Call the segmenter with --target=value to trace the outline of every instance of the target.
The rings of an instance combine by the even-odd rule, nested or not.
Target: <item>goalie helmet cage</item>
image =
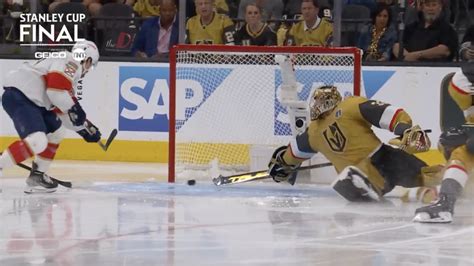
[[[291,135],[287,110],[278,100],[282,79],[280,68],[275,59],[275,55],[289,56],[292,60],[300,100],[307,101],[312,89],[324,85],[335,85],[344,97],[349,94],[360,95],[361,79],[361,50],[353,47],[326,48],[322,47],[235,46],[216,45],[178,45],[171,48],[170,59],[169,124],[169,161],[168,182],[176,182],[177,173],[185,172],[190,169],[207,173],[207,178],[212,179],[212,169],[235,171],[249,171],[250,151],[254,145],[275,147],[287,144]],[[192,170],[190,175],[182,177],[195,178]]]

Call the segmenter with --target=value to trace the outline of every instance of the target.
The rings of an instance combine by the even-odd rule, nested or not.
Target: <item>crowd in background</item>
[[[334,43],[334,1],[325,0],[186,0],[185,43],[197,44],[259,45],[334,46],[356,46],[364,50],[364,61],[428,61],[445,62],[474,60],[474,29],[469,15],[473,14],[474,0],[411,0],[403,1],[381,0],[343,0],[342,6],[340,36],[338,43]],[[173,45],[180,42],[179,0],[6,0],[1,3],[0,54],[23,53],[19,48],[18,17],[20,12],[47,13],[85,13],[88,19],[82,25],[80,34],[96,43],[104,56],[131,56],[139,58],[165,58]]]

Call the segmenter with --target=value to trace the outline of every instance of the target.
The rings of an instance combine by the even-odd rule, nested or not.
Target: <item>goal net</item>
[[[274,148],[287,144],[292,134],[287,107],[282,104],[279,97],[283,78],[280,66],[275,60],[275,55],[282,55],[291,59],[297,84],[297,96],[299,101],[307,101],[312,90],[322,85],[336,85],[343,96],[352,95],[359,95],[361,79],[361,51],[356,48],[288,47],[211,46],[178,45],[173,49],[170,56],[169,167],[169,183],[177,180],[211,178],[219,174],[229,174],[247,171],[260,167],[265,167]]]

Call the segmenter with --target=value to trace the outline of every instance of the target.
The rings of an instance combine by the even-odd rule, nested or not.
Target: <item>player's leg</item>
[[[44,151],[36,155],[34,160],[32,164],[32,169],[28,178],[27,184],[34,184],[40,182],[44,180],[50,179],[46,173],[49,169],[52,162],[53,161],[60,143],[63,139],[66,133],[66,129],[61,126],[61,122],[58,118],[55,113],[49,111],[43,110],[43,119],[45,123],[47,130],[47,146]],[[35,189],[32,191],[27,191],[28,189],[24,192],[36,192]]]
[[[439,223],[448,223],[452,221],[452,217],[454,213],[454,206],[458,197],[461,195],[468,178],[470,171],[474,165],[474,155],[468,152],[465,145],[458,147],[451,153],[444,173],[438,201],[432,204],[424,207],[418,208],[415,213],[414,221],[418,222]]]
[[[43,152],[47,147],[48,142],[46,134],[47,130],[42,113],[44,108],[38,107],[32,102],[21,92],[14,88],[7,88],[2,97],[2,103],[5,110],[12,120],[17,131],[21,139],[16,141],[9,145],[0,158],[0,168],[10,167]],[[41,191],[48,192],[54,192],[58,184],[47,177],[42,177],[34,183],[27,179],[27,185],[36,188]]]
[[[44,173],[47,172],[55,156],[61,142],[64,138],[66,133],[66,129],[62,125],[62,123],[55,113],[48,111],[44,110],[43,116],[47,130],[47,135],[48,143],[46,148],[43,152],[38,154],[35,158],[33,165],[36,170]]]
[[[373,176],[369,177],[368,172],[372,172],[366,165],[371,163],[367,160],[363,160],[366,162],[362,162],[355,166],[349,166],[342,170],[339,174],[337,178],[332,185],[333,189],[340,195],[349,201],[379,201],[381,194],[381,189],[380,184],[383,184],[383,179],[379,176]]]
[[[413,187],[419,187],[424,185],[422,170],[423,169],[428,166],[425,162],[413,155],[387,145],[383,145],[379,151],[371,157],[371,161],[375,167],[386,180],[385,192],[390,191],[394,186]]]
[[[441,180],[441,176],[438,172],[442,170],[442,166],[427,166],[426,163],[415,156],[398,149],[384,145],[372,156],[371,161],[374,166],[383,177],[385,181],[384,190],[384,196],[389,197],[395,197],[399,198],[403,201],[413,201],[430,202],[437,197],[437,193],[436,186],[440,184]]]

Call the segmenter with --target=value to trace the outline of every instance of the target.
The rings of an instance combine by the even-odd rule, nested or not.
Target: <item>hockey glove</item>
[[[442,153],[446,160],[450,160],[449,159],[453,150],[460,146],[464,145],[465,143],[467,147],[467,144],[468,140],[467,135],[464,128],[460,127],[452,127],[444,131],[443,131],[439,138],[438,146],[438,150]]]
[[[270,161],[268,165],[269,170],[268,171],[269,175],[272,177],[275,182],[289,181],[289,179],[296,175],[296,172],[294,171],[297,166],[289,165],[283,160],[283,155],[285,152],[287,148],[287,146],[281,146],[275,150]],[[294,179],[293,182],[294,184]]]
[[[68,114],[71,121],[74,126],[80,126],[84,124],[86,120],[86,114],[79,103],[80,102],[76,102],[68,111]]]
[[[101,134],[98,128],[89,121],[87,120],[84,124],[84,128],[76,132],[80,135],[81,135],[86,142],[96,142],[100,141],[101,137]]]
[[[461,126],[463,127],[463,128],[467,138],[465,143],[467,151],[471,154],[474,154],[474,124],[468,123]]]
[[[421,152],[425,152],[429,150],[431,146],[431,142],[426,132],[421,129],[419,125],[412,126],[414,127],[406,129],[401,137],[395,138],[389,141],[389,145],[390,144],[397,146],[402,150],[408,153],[412,154]]]

